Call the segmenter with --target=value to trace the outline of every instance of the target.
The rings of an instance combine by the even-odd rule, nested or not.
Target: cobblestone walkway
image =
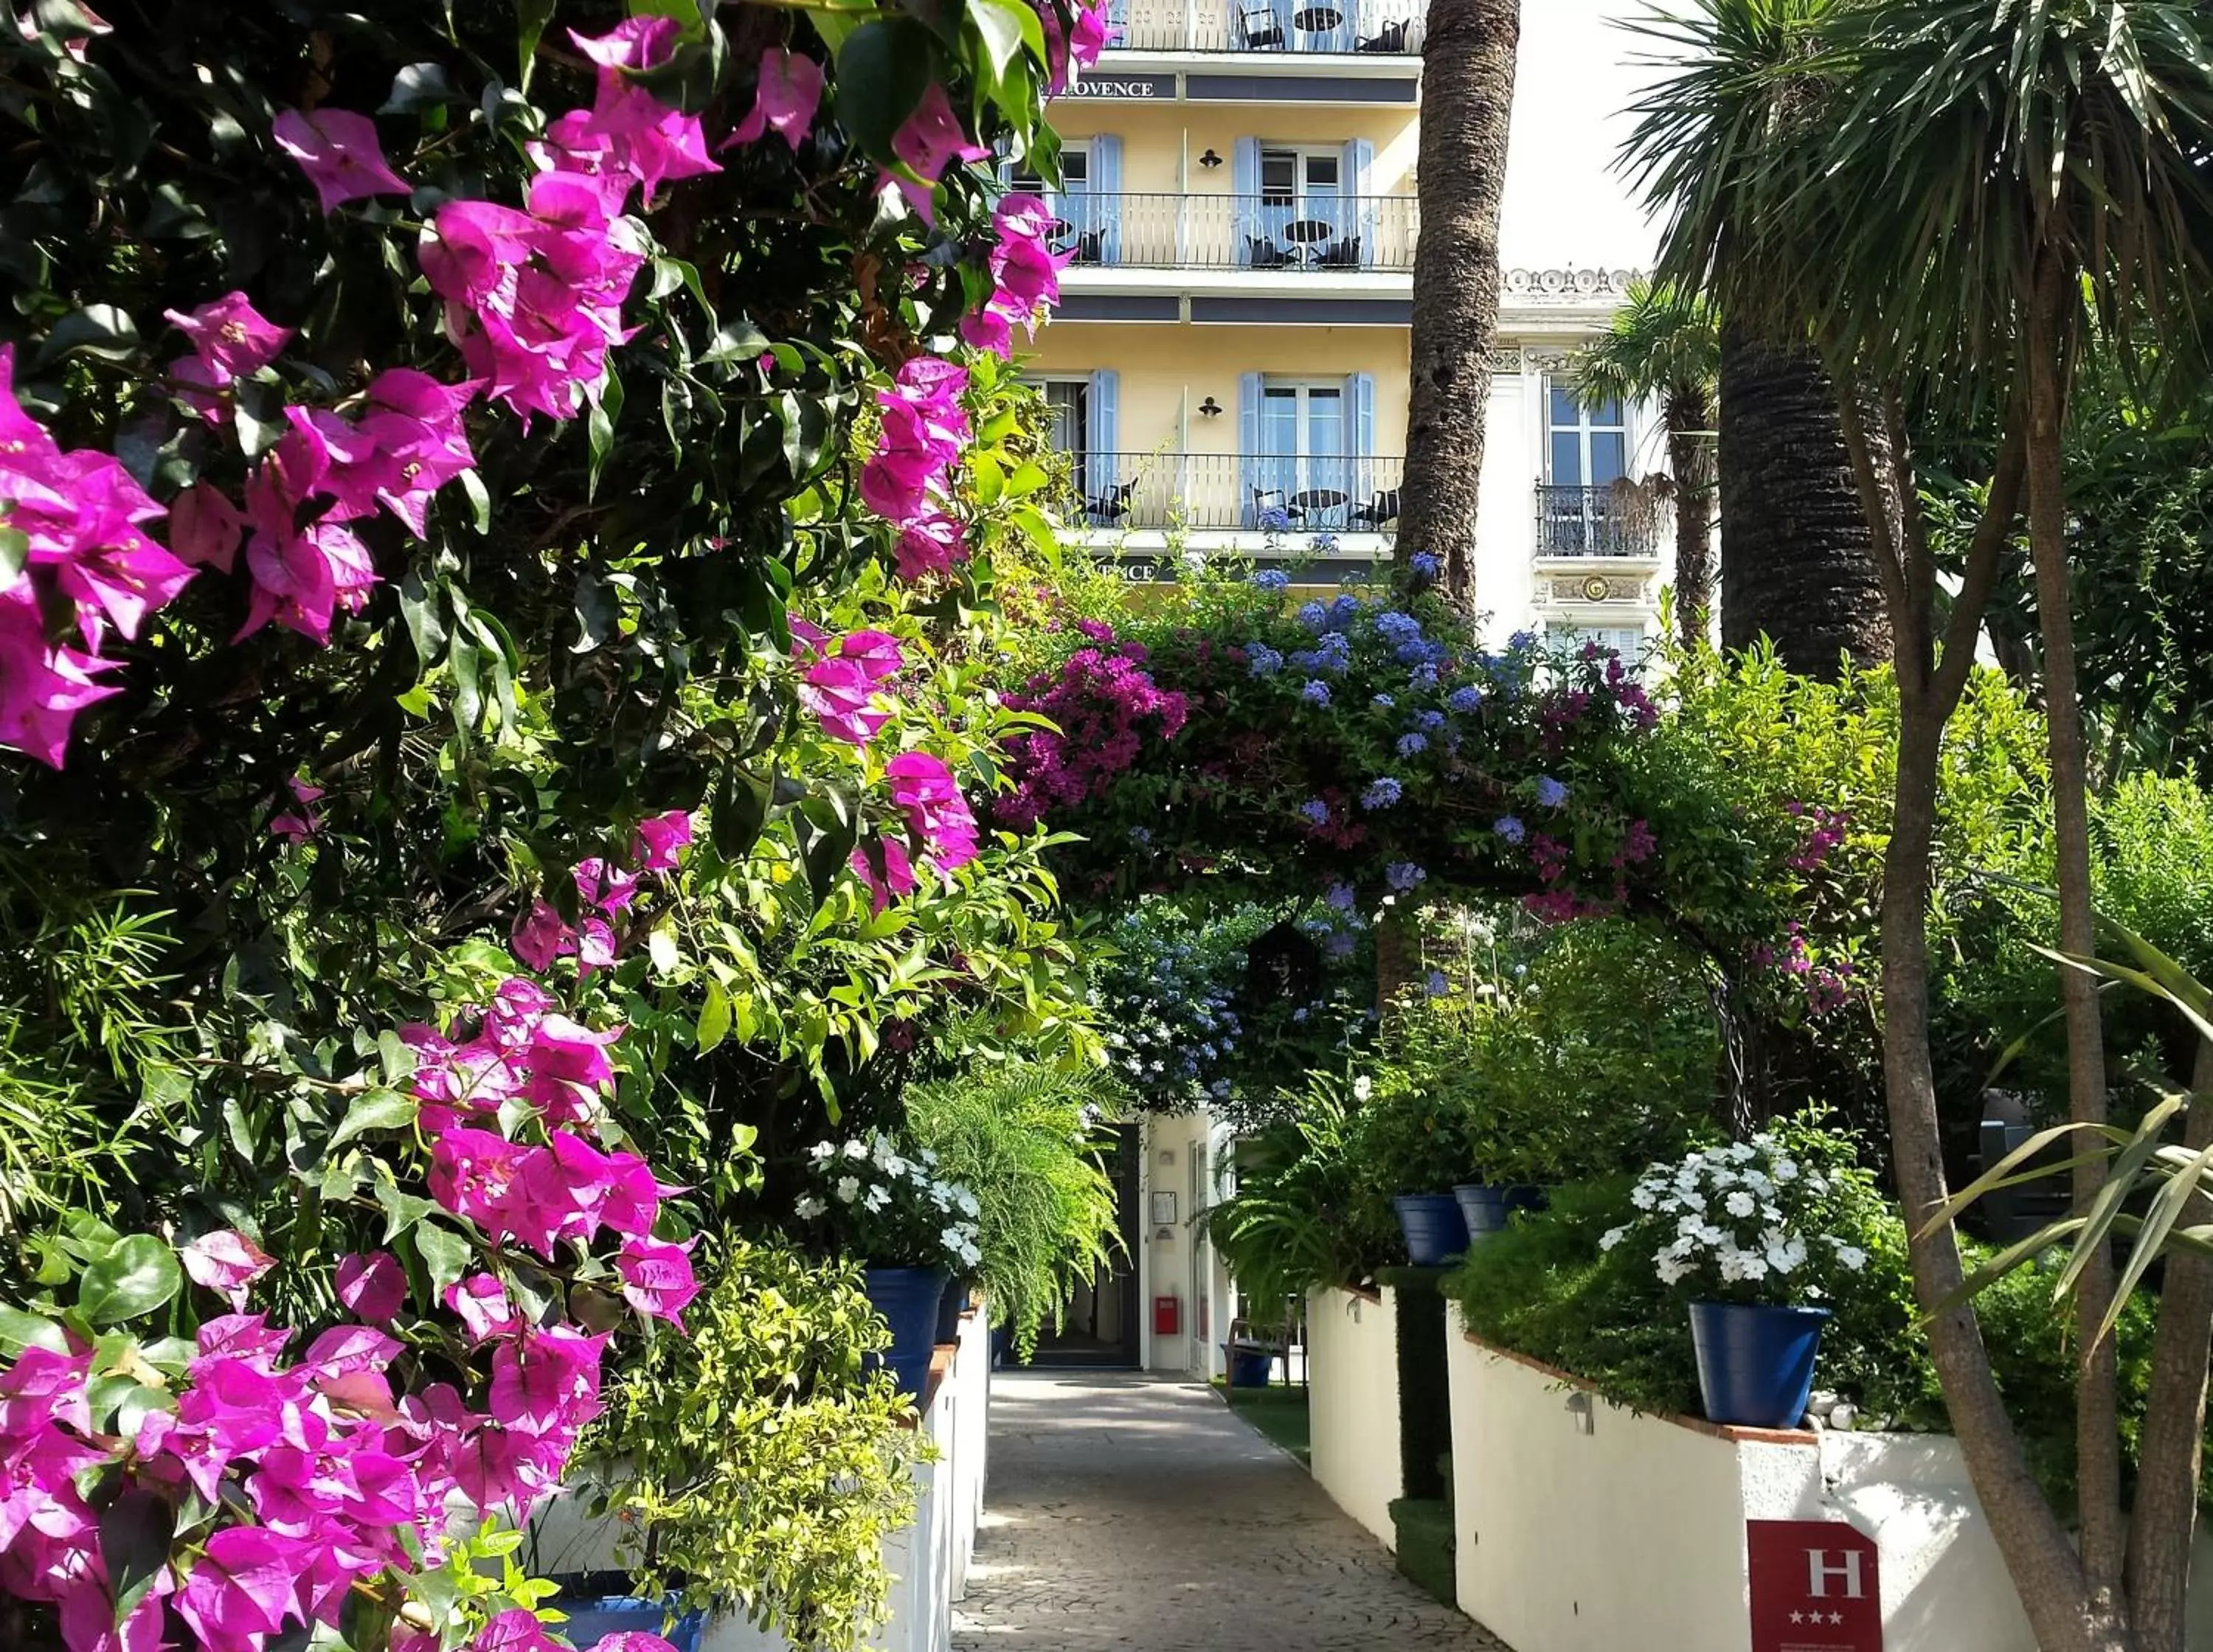
[[[1399,1577],[1383,1549],[1332,1503],[1300,1466],[1235,1418],[1210,1391],[1197,1385],[1115,1374],[1020,1371],[994,1378],[988,1501],[966,1600],[954,1607],[955,1652],[1082,1652],[1113,1647],[1140,1652],[1393,1652],[1403,1647],[1505,1652],[1500,1643]]]

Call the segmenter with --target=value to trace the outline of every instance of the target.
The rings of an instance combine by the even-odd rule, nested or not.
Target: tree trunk
[[[1833,388],[1817,357],[1809,349],[1770,347],[1723,318],[1718,421],[1722,647],[1733,650],[1752,647],[1763,634],[1772,640],[1783,663],[1794,672],[1833,680],[1843,654],[1864,666],[1889,658],[1890,625],[1873,556],[1872,539],[1842,434]],[[1880,442],[1880,421],[1870,420],[1870,441]]]
[[[1708,636],[1713,596],[1713,527],[1715,503],[1715,453],[1711,434],[1711,407],[1704,397],[1686,395],[1673,399],[1669,410],[1669,460],[1676,486],[1675,502],[1676,539],[1674,594],[1680,637],[1686,647],[1698,646]]]
[[[1400,561],[1426,551],[1440,561],[1439,581],[1446,597],[1465,607],[1473,601],[1473,554],[1500,284],[1498,237],[1520,28],[1520,0],[1434,0],[1427,12],[1417,174],[1421,224],[1412,288],[1410,405],[1397,546]]]
[[[2030,536],[2043,649],[2062,950],[2083,957],[2095,954],[2096,938],[2088,839],[2086,759],[2074,660],[2063,448],[2066,410],[2064,306],[2070,302],[2069,286],[2056,259],[2048,259],[2031,296],[2027,344],[2029,390],[2028,481]],[[2081,1363],[2077,1383],[2076,1442],[2081,1556],[2092,1616],[2125,1632],[2126,1536],[2121,1509],[2116,1351],[2112,1338],[2099,1334],[2115,1287],[2110,1248],[2101,1247],[2076,1287],[2076,1318]],[[2077,969],[2059,970],[2068,1035],[2070,1119],[2100,1125],[2107,1118],[2106,1084],[2098,994],[2094,979]],[[2106,1181],[2104,1161],[2086,1155],[2072,1173],[2076,1213],[2088,1213]]]
[[[2194,1252],[2175,1251],[2168,1255],[2160,1308],[2130,1529],[2128,1576],[2131,1622],[2141,1652],[2186,1652],[2185,1618],[2206,1411],[2209,1353],[2213,1351],[2213,1259]],[[2183,1144],[2195,1152],[2213,1143],[2213,1040],[2198,1040]],[[2182,1218],[2192,1225],[2213,1220],[2213,1201],[2199,1198]]]

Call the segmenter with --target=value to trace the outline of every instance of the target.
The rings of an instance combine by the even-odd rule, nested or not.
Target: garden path
[[[993,1381],[987,1506],[966,1600],[954,1608],[954,1652],[1082,1652],[1114,1647],[1141,1652],[1382,1652],[1427,1648],[1503,1652],[1503,1645],[1398,1576],[1381,1546],[1335,1507],[1300,1465],[1240,1422],[1204,1386],[1121,1374],[1058,1370],[999,1373]]]

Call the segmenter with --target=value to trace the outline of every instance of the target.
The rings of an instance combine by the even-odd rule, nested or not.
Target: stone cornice
[[[1508,299],[1542,301],[1551,299],[1570,302],[1625,298],[1629,286],[1645,272],[1631,270],[1552,269],[1509,269],[1502,271],[1502,295]]]

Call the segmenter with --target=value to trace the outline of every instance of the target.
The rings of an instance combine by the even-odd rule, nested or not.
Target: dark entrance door
[[[1119,1253],[1074,1291],[1061,1329],[1057,1332],[1050,1321],[1042,1328],[1033,1363],[1039,1365],[1089,1365],[1136,1367],[1139,1362],[1139,1283],[1136,1268],[1142,1126],[1129,1124],[1117,1128],[1105,1165],[1117,1188],[1121,1247]]]

